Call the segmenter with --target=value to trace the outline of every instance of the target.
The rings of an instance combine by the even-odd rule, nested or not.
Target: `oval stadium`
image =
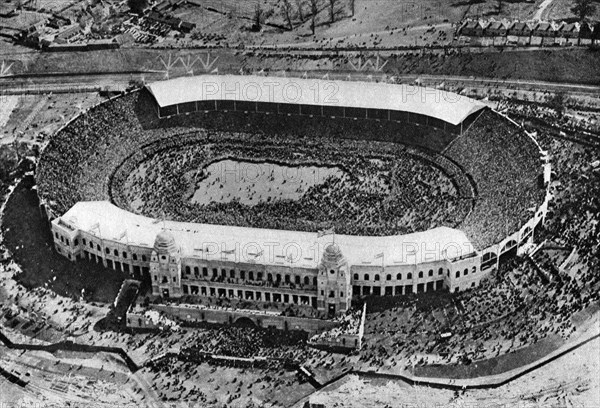
[[[293,304],[306,309],[311,316],[334,316],[349,309],[353,298],[365,296],[397,296],[435,291],[461,291],[478,285],[496,271],[503,256],[531,247],[536,226],[545,219],[549,200],[550,167],[546,152],[519,125],[481,103],[454,93],[409,85],[280,77],[210,75],[178,78],[155,83],[103,103],[77,116],[55,134],[42,153],[36,175],[40,204],[51,222],[56,251],[74,262],[85,258],[152,284],[152,297],[167,299],[191,299],[199,297],[242,299],[265,304]]]

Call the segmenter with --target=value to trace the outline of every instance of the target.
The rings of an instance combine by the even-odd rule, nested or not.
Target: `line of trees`
[[[313,35],[315,34],[316,26],[316,19],[321,7],[320,8],[319,0],[295,0],[295,8],[291,0],[279,0],[279,7],[286,24],[289,30],[294,30],[294,13],[296,13],[301,25],[310,17],[310,26]],[[342,0],[327,0],[327,5],[322,9],[327,8],[329,15],[329,23],[335,22],[336,10]],[[348,0],[348,7],[350,11],[350,16],[353,17],[355,12],[355,0]],[[305,8],[306,4],[308,7],[308,16]]]

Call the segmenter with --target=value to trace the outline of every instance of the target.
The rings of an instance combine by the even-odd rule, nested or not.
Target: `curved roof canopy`
[[[242,227],[157,220],[128,212],[106,201],[90,202],[78,202],[67,213],[52,222],[58,222],[72,230],[86,231],[103,240],[109,240],[123,244],[151,248],[153,242],[180,248],[182,256],[213,260],[270,265],[284,265],[303,268],[317,268],[324,253],[327,258],[343,255],[351,266],[370,267],[413,265],[470,256],[476,253],[475,247],[462,231],[445,226],[405,235],[385,236],[367,236],[335,235],[321,236],[317,233],[283,230],[262,229]],[[335,247],[330,246],[335,238]]]
[[[150,84],[146,87],[154,97],[160,107],[205,100],[228,100],[273,103],[346,107],[402,111],[429,116],[456,125],[460,124],[467,116],[484,108],[485,105],[464,96],[449,92],[412,85],[315,79],[279,77],[220,75],[203,75],[205,76],[182,77]]]

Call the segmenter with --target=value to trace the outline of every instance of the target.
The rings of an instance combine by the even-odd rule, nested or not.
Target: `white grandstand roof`
[[[160,107],[205,100],[241,100],[257,102],[287,103],[298,104],[397,110],[430,116],[455,125],[459,124],[470,114],[483,109],[485,105],[464,96],[435,89],[405,84],[399,85],[395,84],[281,77],[218,75],[204,75],[206,76],[183,77],[153,83],[147,86]]]
[[[167,221],[162,221],[128,212],[106,201],[77,202],[60,220],[75,229],[91,232],[99,238],[142,247],[153,247],[156,235],[164,229],[172,234],[184,257],[197,257],[206,259],[305,268],[317,268],[325,248],[334,240],[332,235],[318,237],[318,233],[240,227]],[[398,236],[370,237],[335,235],[335,241],[350,265],[379,266],[410,265],[469,255],[475,252],[473,244],[461,230],[445,227],[439,227],[427,231]]]

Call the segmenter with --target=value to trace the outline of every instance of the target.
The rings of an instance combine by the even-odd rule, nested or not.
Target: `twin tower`
[[[153,295],[165,298],[178,298],[189,295],[222,297],[275,303],[303,305],[313,307],[331,317],[346,311],[351,307],[352,285],[348,263],[337,244],[331,244],[325,248],[318,268],[309,270],[303,269],[301,278],[294,265],[287,266],[262,264],[258,261],[250,265],[224,260],[203,260],[202,266],[203,274],[191,274],[190,272],[198,263],[198,258],[185,258],[176,242],[174,236],[167,231],[161,231],[156,237],[150,261],[150,270]],[[254,269],[248,274],[242,269]],[[280,280],[281,275],[286,278]]]

